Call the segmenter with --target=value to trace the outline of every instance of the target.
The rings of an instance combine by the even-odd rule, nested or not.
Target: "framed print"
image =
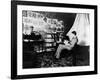
[[[43,2],[23,1],[11,1],[11,79],[32,78],[52,77],[65,76],[80,75],[97,74],[97,6],[95,5],[88,5],[72,4],[52,3]]]

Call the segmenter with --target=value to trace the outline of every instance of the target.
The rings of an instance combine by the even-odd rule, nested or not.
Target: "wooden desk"
[[[44,41],[42,40],[30,40],[26,39],[28,40],[24,39],[23,42],[23,44],[24,50],[28,50],[36,52],[42,52],[44,47]]]

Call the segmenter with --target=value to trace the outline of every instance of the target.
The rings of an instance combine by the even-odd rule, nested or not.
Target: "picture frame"
[[[14,79],[34,78],[52,77],[69,76],[84,75],[97,74],[97,21],[97,5],[92,5],[78,4],[74,4],[56,3],[41,2],[27,1],[11,1],[11,78]],[[90,16],[90,23],[91,27],[89,28],[90,30],[90,34],[91,34],[89,38],[90,38],[90,46],[89,61],[89,65],[83,66],[73,66],[65,67],[43,68],[29,68],[22,66],[24,65],[23,60],[23,47],[25,47],[21,45],[25,44],[22,42],[23,38],[23,34],[22,36],[23,31],[23,27],[22,27],[25,20],[26,19],[26,23],[28,23],[27,19],[26,18],[24,20],[24,17],[26,17],[24,12],[26,11],[29,16],[28,10],[29,11],[33,12],[32,14],[35,12],[36,13],[42,14],[42,13],[46,15],[46,16],[43,20],[45,21],[47,16],[50,18],[52,18],[56,15],[57,17],[58,13],[61,18],[60,14],[61,15],[66,15],[69,13],[69,16],[75,15],[78,13],[89,14]],[[32,23],[36,24],[34,20]],[[48,16],[52,14],[52,16],[50,17]],[[36,17],[36,15],[30,15]],[[43,17],[41,16],[39,15],[39,17]],[[66,16],[62,17],[64,18]],[[27,63],[26,66],[28,65]],[[92,35],[94,36],[91,36]]]

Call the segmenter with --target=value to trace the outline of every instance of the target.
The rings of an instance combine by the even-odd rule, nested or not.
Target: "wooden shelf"
[[[45,33],[48,34],[56,34],[56,32],[47,32],[49,33]]]
[[[47,33],[47,37],[45,39],[45,45],[46,43],[45,48],[45,49],[47,52],[54,51],[55,51],[56,47],[56,33]],[[58,33],[62,33],[64,31],[57,31]],[[59,36],[59,38],[63,38],[61,37]],[[48,46],[46,46],[46,45],[47,45]]]
[[[46,46],[46,48],[48,48],[57,47],[54,45],[50,46]]]
[[[63,33],[65,31],[57,31],[55,32]]]
[[[53,42],[44,42],[49,44],[51,43],[55,43]]]

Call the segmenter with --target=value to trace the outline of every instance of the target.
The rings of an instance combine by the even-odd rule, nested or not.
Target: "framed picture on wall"
[[[74,4],[54,3],[43,2],[23,1],[11,1],[11,77],[12,79],[33,78],[52,77],[65,76],[80,75],[97,74],[97,7],[96,5]]]

